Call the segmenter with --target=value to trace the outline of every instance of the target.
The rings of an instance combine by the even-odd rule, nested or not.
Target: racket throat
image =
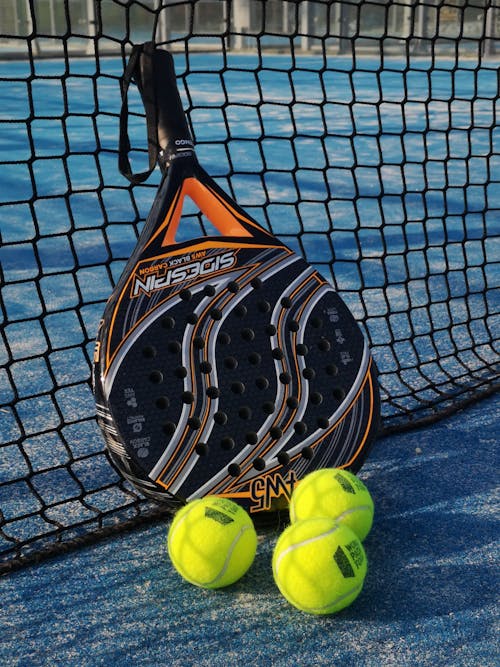
[[[166,230],[162,243],[162,248],[176,244],[176,236],[182,215],[185,197],[189,197],[217,230],[222,236],[241,237],[251,237],[251,233],[239,222],[235,211],[231,209],[230,205],[219,198],[209,188],[194,177],[188,177],[183,181],[179,191],[166,217],[162,226]]]

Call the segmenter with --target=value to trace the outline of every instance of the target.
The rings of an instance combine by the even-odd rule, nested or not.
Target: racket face
[[[113,462],[142,493],[173,504],[212,493],[236,499],[252,512],[285,507],[296,481],[314,469],[333,465],[359,469],[378,427],[379,399],[374,367],[364,336],[349,311],[332,287],[307,263],[243,213],[203,174],[194,178],[213,197],[215,217],[224,209],[243,226],[244,236],[224,235],[175,244],[170,231],[182,208],[183,178],[176,179],[174,164],[169,182],[160,192],[140,242],[105,310],[96,345],[94,383],[99,419]]]

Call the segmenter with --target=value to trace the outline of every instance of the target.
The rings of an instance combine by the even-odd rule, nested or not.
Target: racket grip
[[[160,150],[159,159],[161,163],[168,164],[174,156],[180,153],[193,153],[194,146],[177,85],[173,56],[163,49],[155,49],[152,56],[153,60],[152,65],[153,82],[157,119],[158,143]]]

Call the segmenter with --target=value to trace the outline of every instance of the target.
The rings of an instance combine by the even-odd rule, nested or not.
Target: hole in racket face
[[[187,497],[207,480],[223,473],[235,478],[252,470],[260,472],[272,464],[286,468],[297,463],[314,461],[319,443],[328,435],[337,413],[356,377],[363,342],[361,334],[350,315],[345,325],[338,314],[344,307],[331,289],[314,300],[315,281],[297,290],[299,298],[292,298],[290,288],[305,265],[299,260],[291,276],[277,272],[264,280],[257,276],[243,281],[231,278],[218,285],[202,284],[179,290],[176,299],[137,336],[127,353],[127,362],[118,369],[113,387],[114,418],[127,450],[134,457],[138,441],[142,443],[140,464],[148,475],[169,447],[179,462],[187,461],[190,471],[180,493]],[[133,391],[136,407],[132,409],[122,398]],[[169,468],[165,465],[165,479],[168,483]]]

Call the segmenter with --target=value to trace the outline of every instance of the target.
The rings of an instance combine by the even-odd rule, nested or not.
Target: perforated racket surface
[[[212,493],[236,499],[253,512],[283,507],[297,479],[318,467],[341,466],[356,470],[360,467],[378,427],[379,401],[375,370],[365,338],[348,309],[330,285],[314,269],[251,218],[217,186],[196,160],[176,85],[172,58],[167,52],[156,50],[149,65],[143,52],[140,65],[152,67],[158,113],[158,136],[161,162],[168,167],[136,249],[106,307],[97,338],[94,379],[99,421],[112,459],[123,475],[145,494],[173,504]],[[221,235],[176,244],[175,235],[185,196],[189,196],[213,223]]]

